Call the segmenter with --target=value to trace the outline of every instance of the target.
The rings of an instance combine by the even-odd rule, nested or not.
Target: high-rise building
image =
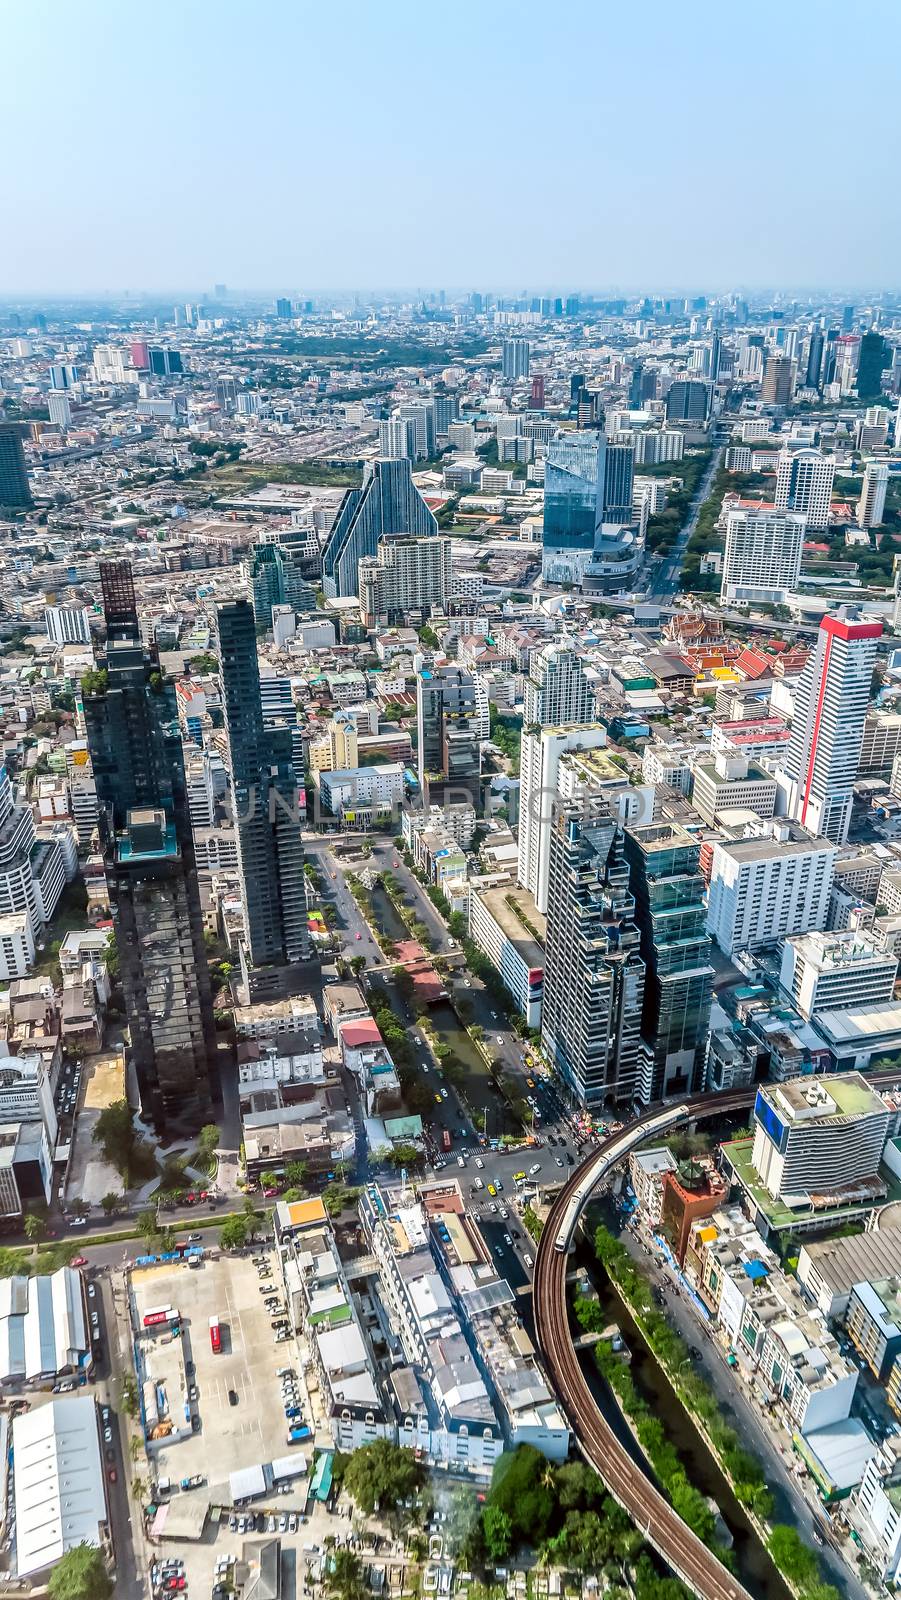
[[[861,494],[857,507],[857,523],[860,528],[867,529],[877,526],[883,521],[889,476],[888,464],[884,462],[869,461],[865,469]]]
[[[173,349],[150,346],[149,351],[149,364],[151,372],[158,376],[172,376],[181,375],[183,368],[181,353]]]
[[[126,562],[99,563],[107,626],[106,656],[99,662],[106,675],[83,700],[89,747],[101,813],[100,824],[132,1050],[143,1114],[160,1130],[198,1126],[209,1119],[211,1092],[216,1086],[216,1045],[200,897],[195,866],[182,749],[172,684],[160,673],[158,657],[142,645],[130,565]]]
[[[607,440],[604,451],[603,499],[601,509],[601,521],[605,523],[631,523],[633,519],[634,447],[631,443],[612,443]]]
[[[214,387],[214,393],[217,405],[225,412],[234,410],[237,402],[238,391],[236,379],[226,374],[221,374],[217,377]]]
[[[582,1106],[599,1108],[607,1104],[629,1107],[641,1097],[640,1037],[645,975],[623,847],[623,834],[605,801],[595,796],[561,806],[554,817],[550,842],[541,1040],[571,1096]]]
[[[583,724],[596,721],[597,707],[594,689],[581,658],[569,643],[551,643],[533,652],[530,658],[529,673],[524,686],[524,725],[559,726],[566,724]]]
[[[480,744],[482,729],[476,684],[471,673],[455,666],[439,666],[421,670],[417,677],[418,778],[423,796],[439,787],[466,789],[475,803],[480,799]]]
[[[739,951],[773,948],[784,938],[826,928],[837,846],[784,818],[758,823],[741,838],[721,841],[714,845],[708,897],[707,930],[723,952],[731,958]]]
[[[89,619],[87,609],[82,606],[63,606],[51,605],[45,607],[44,620],[48,638],[57,645],[72,643],[90,644],[91,638]]]
[[[397,415],[411,424],[413,429],[415,459],[424,459],[433,456],[435,452],[435,415],[432,401],[416,400],[402,403],[398,409]]]
[[[723,600],[782,604],[798,584],[807,520],[805,515],[795,512],[782,512],[765,507],[757,509],[734,509],[728,512],[721,590]]]
[[[130,360],[133,368],[140,371],[150,369],[150,347],[147,341],[140,340],[131,342],[130,349]],[[94,362],[96,368],[99,350],[94,350]]]
[[[763,404],[782,407],[790,405],[794,391],[797,363],[789,356],[774,356],[767,359],[764,371],[761,390],[761,400]]]
[[[882,392],[882,375],[884,370],[891,366],[892,355],[890,347],[882,335],[873,329],[863,334],[860,342],[856,386],[859,399],[877,399]]]
[[[33,502],[30,489],[21,431],[17,424],[0,422],[0,507],[9,510],[30,508]]]
[[[433,397],[432,404],[434,415],[434,428],[436,437],[447,437],[450,425],[459,417],[459,394],[454,393],[438,394]]]
[[[606,743],[606,731],[601,724],[573,724],[562,726],[541,726],[534,724],[524,728],[521,751],[517,882],[529,892],[541,914],[547,912],[550,838],[557,801],[557,782],[560,757],[568,751],[602,748]]]
[[[294,768],[290,725],[266,726],[263,713],[254,617],[249,601],[241,599],[218,606],[216,618],[225,726],[228,742],[234,817],[242,889],[245,938],[241,969],[251,997],[258,1000],[289,993],[309,982],[312,950],[308,926],[298,777]]]
[[[362,619],[367,628],[404,623],[413,612],[427,618],[434,611],[442,611],[451,592],[452,572],[450,539],[439,537],[413,538],[399,534],[380,539],[376,556],[362,558],[359,566],[358,589]]]
[[[640,1099],[646,1102],[674,1094],[695,1092],[703,1084],[709,1028],[713,971],[710,962],[711,943],[706,930],[705,881],[699,870],[700,844],[691,834],[675,823],[663,822],[625,829],[625,847],[646,975],[642,1024],[644,1074]]]
[[[288,298],[283,298],[279,297],[276,301],[276,317],[283,320],[290,320],[292,316],[292,301]]]
[[[828,457],[813,448],[793,452],[785,450],[779,452],[775,492],[775,509],[782,511],[788,510],[806,515],[808,528],[820,531],[828,527],[835,467],[834,457]]]
[[[51,392],[48,396],[48,418],[51,423],[64,429],[68,429],[71,425],[72,417],[71,404],[67,394]]]
[[[580,582],[593,556],[598,530],[602,522],[606,443],[602,435],[593,432],[573,431],[559,434],[549,443],[546,460],[543,524],[543,573],[549,581]]]
[[[0,765],[0,918],[19,915],[27,920],[21,936],[33,952],[34,942],[52,917],[64,888],[66,876],[61,847],[57,840],[36,842],[34,816],[26,799],[15,794],[6,768]]]
[[[529,376],[531,347],[528,340],[521,338],[513,338],[503,341],[502,348],[502,370],[504,379],[512,381]]]
[[[853,329],[854,321],[855,307],[852,305],[847,305],[843,308],[842,317],[842,332],[849,332]]]
[[[535,410],[543,410],[545,403],[545,379],[543,375],[535,375],[532,379],[530,398],[530,409]]]
[[[77,366],[67,363],[54,363],[49,366],[48,373],[52,390],[65,391],[74,387],[79,381],[79,374]]]
[[[821,385],[825,342],[824,332],[817,328],[811,335],[808,348],[805,378],[805,387],[819,389]]]
[[[323,554],[323,588],[330,597],[356,595],[359,562],[363,557],[376,555],[380,538],[400,532],[415,537],[437,535],[436,520],[413,482],[410,461],[393,460],[375,460],[366,466],[362,488],[348,490],[340,506]]]
[[[414,421],[399,414],[379,421],[379,447],[380,455],[386,458],[403,459],[414,459],[417,453],[416,446],[416,429]]]
[[[700,380],[686,379],[677,379],[671,385],[666,398],[666,418],[668,422],[682,422],[695,421],[701,423],[705,423],[710,413],[711,395],[711,384]]]
[[[573,411],[578,403],[579,397],[585,385],[585,374],[581,372],[573,372],[570,377],[570,410]]]
[[[843,613],[823,617],[813,647],[797,684],[791,734],[779,779],[782,798],[781,810],[811,830],[841,845],[847,838],[877,645],[882,632],[882,622],[861,620],[843,608]]]

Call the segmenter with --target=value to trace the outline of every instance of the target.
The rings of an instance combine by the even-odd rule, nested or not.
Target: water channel
[[[631,1355],[630,1371],[637,1389],[677,1450],[692,1485],[715,1504],[732,1538],[737,1576],[759,1600],[792,1600],[791,1592],[763,1547],[754,1528],[707,1447],[685,1412],[631,1315],[586,1244],[578,1250],[579,1261],[588,1271],[608,1320],[618,1324]],[[622,1419],[618,1404],[601,1377],[589,1351],[582,1361],[583,1371],[602,1413],[638,1461],[643,1459]]]

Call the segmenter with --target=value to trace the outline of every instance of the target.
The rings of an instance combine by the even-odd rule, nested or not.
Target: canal
[[[757,1600],[792,1600],[792,1595],[763,1546],[756,1531],[704,1441],[674,1393],[627,1306],[620,1299],[590,1248],[584,1243],[578,1248],[578,1260],[587,1270],[608,1320],[618,1324],[631,1355],[631,1374],[639,1393],[664,1427],[667,1437],[677,1450],[690,1483],[715,1504],[733,1542],[737,1575]],[[605,1418],[638,1461],[644,1459],[622,1419],[619,1407],[588,1351],[582,1361],[585,1377]]]

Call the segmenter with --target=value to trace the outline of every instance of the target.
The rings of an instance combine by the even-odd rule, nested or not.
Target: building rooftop
[[[92,1397],[84,1395],[64,1399],[50,1398],[45,1405],[20,1413],[13,1422],[13,1448],[16,1518],[17,1573],[22,1578],[54,1566],[66,1551],[83,1542],[99,1548],[107,1517],[96,1408]]]
[[[539,912],[531,895],[522,887],[501,885],[481,892],[479,897],[487,910],[530,968],[541,968],[544,962],[544,944],[547,934],[547,922],[545,916]]]
[[[834,1118],[887,1114],[886,1102],[866,1081],[859,1072],[832,1075],[826,1080],[809,1077],[794,1078],[784,1083],[760,1085],[757,1098],[767,1101],[777,1113],[794,1122],[821,1122]]]

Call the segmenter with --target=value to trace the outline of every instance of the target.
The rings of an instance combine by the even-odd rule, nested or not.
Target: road
[[[696,527],[701,507],[706,499],[723,454],[723,446],[716,446],[713,451],[710,461],[692,500],[689,516],[671,551],[661,558],[651,557],[645,569],[647,589],[645,598],[648,603],[664,603],[676,594],[687,544]],[[675,471],[679,463],[674,463]]]

